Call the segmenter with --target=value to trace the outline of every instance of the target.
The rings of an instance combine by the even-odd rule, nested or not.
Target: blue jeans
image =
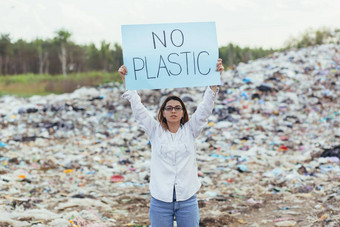
[[[152,197],[151,198],[149,216],[150,214],[151,227],[173,227],[174,217],[176,218],[177,226],[180,227],[198,227],[200,218],[198,204],[196,194],[185,201],[181,201],[165,202],[158,200]]]

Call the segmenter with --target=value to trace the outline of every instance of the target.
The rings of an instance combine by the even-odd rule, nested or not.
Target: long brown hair
[[[166,98],[162,104],[158,112],[158,119],[164,130],[168,129],[168,127],[166,119],[163,115],[163,112],[165,108],[168,101],[172,100],[179,101],[183,110],[184,113],[182,118],[181,121],[181,125],[183,125],[190,120],[189,119],[189,118],[187,110],[185,105],[181,98],[180,98],[177,96],[171,95]]]

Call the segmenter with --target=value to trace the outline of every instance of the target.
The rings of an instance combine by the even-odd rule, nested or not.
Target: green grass
[[[95,72],[89,72],[87,73],[69,74],[65,77],[62,75],[49,75],[45,74],[41,75],[37,74],[27,74],[8,76],[0,76],[0,95],[14,95],[21,96],[25,97],[35,95],[47,95],[53,93],[57,94],[74,92],[73,91],[80,87],[87,86],[96,86],[107,83],[112,82],[121,82],[118,72],[113,73]]]

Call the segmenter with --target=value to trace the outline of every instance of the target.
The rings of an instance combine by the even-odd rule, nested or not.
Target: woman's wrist
[[[218,91],[218,86],[216,85],[212,86],[210,86],[210,88],[216,95],[217,89]]]

